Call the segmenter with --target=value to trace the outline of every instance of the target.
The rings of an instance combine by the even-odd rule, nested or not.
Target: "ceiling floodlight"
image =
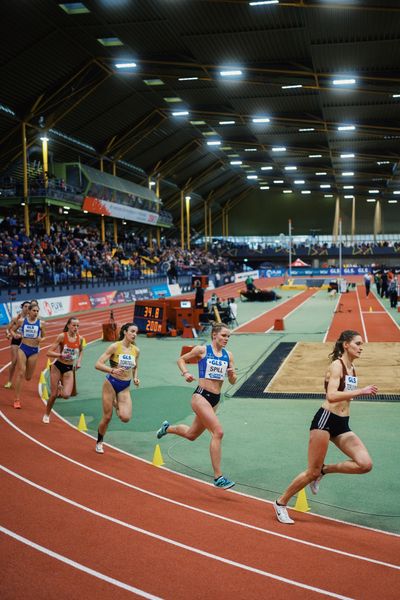
[[[102,45],[106,47],[121,46],[123,46],[123,42],[117,37],[108,37],[106,38],[98,38],[97,41]]]
[[[269,186],[260,186],[260,188],[258,189],[263,190],[268,190],[270,189]]]
[[[279,2],[279,0],[257,0],[249,2],[249,6],[254,6],[267,5],[278,4]]]
[[[392,97],[395,98],[400,98],[400,94],[392,94]]]
[[[320,187],[321,189],[325,189],[326,187],[326,189],[331,188],[331,184],[321,184]]]
[[[128,62],[124,63],[117,63],[115,64],[115,68],[120,69],[126,69],[133,68],[137,67],[137,63],[133,62]],[[150,85],[152,84],[147,84]]]
[[[195,126],[206,125],[206,122],[202,120],[193,120],[189,122],[191,123],[190,124]]]
[[[311,191],[309,190],[303,190],[302,189],[301,194],[311,194]]]
[[[340,158],[344,159],[345,158],[354,158],[355,156],[355,154],[353,153],[343,153],[345,154],[340,154]]]
[[[283,190],[284,195],[285,194],[290,194],[294,192],[291,190]]]
[[[280,180],[281,179],[277,180],[273,180],[273,183],[276,184],[280,184],[284,183],[284,180]]]
[[[397,191],[393,191],[394,196],[395,195],[399,195],[400,194],[400,190],[395,190]]]
[[[146,79],[142,81],[148,86],[160,86],[165,85],[165,82],[160,79]]]
[[[367,198],[367,200],[365,201],[370,202],[376,202],[376,199],[374,198]]]
[[[352,85],[356,84],[356,79],[352,78],[348,78],[350,79],[336,79],[332,81],[333,85]]]
[[[256,175],[247,175],[247,179],[249,179],[250,181],[250,179],[254,180],[258,179],[258,176]]]
[[[372,190],[368,190],[368,193],[373,194],[379,194],[379,190],[375,189],[370,189]]]
[[[252,119],[253,124],[254,123],[269,123],[270,121],[271,120],[267,117],[256,117]]]
[[[310,158],[322,158],[322,155],[320,154],[312,154],[307,156]]]
[[[48,142],[49,140],[50,139],[46,136],[42,136],[41,138],[40,136],[40,140],[43,142]]]
[[[276,146],[278,147],[272,147],[272,151],[275,152],[282,152],[286,151],[286,147],[280,146]]]
[[[302,132],[308,132],[315,131],[315,128],[301,128],[297,131]]]
[[[176,96],[177,97],[166,97],[162,98],[168,103],[175,103],[182,102],[182,100],[181,98]]]
[[[295,166],[286,166],[284,169],[287,171],[296,171],[297,169],[297,167]]]
[[[399,201],[395,200],[391,199],[393,200],[388,200],[388,204],[389,203],[393,204],[398,202]]]
[[[225,71],[220,71],[220,76],[223,77],[231,77],[240,76],[242,75],[242,71],[240,70],[227,70]]]
[[[300,88],[304,87],[300,84],[295,84],[297,85],[287,85],[281,86],[281,89],[291,89]]]
[[[245,148],[244,151],[247,152],[256,152],[257,150],[257,148]]]
[[[228,120],[226,121],[219,121],[219,125],[230,125],[235,124],[235,121],[233,120]]]
[[[261,167],[261,170],[265,171],[266,170],[273,170],[274,167],[272,166],[265,166]]]
[[[354,195],[345,195],[344,198],[347,199],[353,199],[355,198]]]
[[[315,172],[315,175],[318,176],[326,176],[327,174],[327,172]]]
[[[221,141],[217,140],[209,140],[211,141],[207,141],[207,145],[212,146],[217,146],[221,145]]]
[[[238,161],[230,161],[230,164],[233,165],[241,165],[242,163],[242,161],[240,160],[236,160]]]
[[[381,166],[382,165],[390,164],[390,161],[377,161],[377,165]]]
[[[342,126],[338,126],[338,131],[352,131],[356,129],[357,128],[353,125],[344,125]]]
[[[349,189],[354,189],[354,186],[352,185],[345,185],[344,184],[343,189],[347,189],[351,190]]]
[[[68,2],[70,3],[65,3],[59,4],[59,7],[67,13],[67,14],[72,15],[90,13],[90,11],[83,3],[79,2]]]
[[[332,198],[333,196],[333,194],[324,194],[324,197],[327,198]]]
[[[302,185],[305,184],[305,180],[300,179],[298,180],[294,180],[294,184],[298,185]]]
[[[179,116],[188,116],[189,114],[189,112],[185,110],[181,110],[183,111],[176,111],[172,112],[172,116],[178,117]]]
[[[342,172],[341,175],[344,176],[353,176],[354,174],[354,172],[350,171],[344,171],[346,172]]]
[[[187,81],[198,80],[198,77],[181,77],[183,78],[178,78],[178,81]]]

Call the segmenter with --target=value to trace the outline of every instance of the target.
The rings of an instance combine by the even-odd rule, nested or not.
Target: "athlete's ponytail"
[[[357,331],[351,330],[344,330],[340,335],[338,339],[335,344],[333,351],[329,354],[332,362],[336,360],[342,356],[344,352],[344,342],[349,342],[355,337],[361,335]]]

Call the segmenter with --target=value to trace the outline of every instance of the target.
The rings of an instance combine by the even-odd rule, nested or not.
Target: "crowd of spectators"
[[[197,248],[191,251],[181,249],[176,239],[165,240],[159,248],[154,242],[149,247],[147,239],[124,233],[120,242],[116,244],[108,240],[101,242],[98,230],[88,226],[72,225],[67,221],[52,224],[49,236],[44,232],[42,221],[37,221],[29,236],[15,214],[6,217],[0,225],[0,283],[2,287],[50,285],[66,283],[77,283],[87,280],[102,280],[133,281],[146,277],[167,277],[172,284],[180,274],[221,274],[234,271],[235,265],[228,259],[221,258],[216,251],[210,252]]]

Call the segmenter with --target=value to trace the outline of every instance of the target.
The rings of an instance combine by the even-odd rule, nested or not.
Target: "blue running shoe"
[[[167,421],[164,421],[161,426],[157,432],[157,438],[160,439],[167,434],[167,430],[170,425],[171,424]]]
[[[221,475],[220,477],[215,480],[214,478],[214,485],[219,488],[225,489],[229,489],[233,487],[235,484],[235,482],[230,480],[227,478]]]

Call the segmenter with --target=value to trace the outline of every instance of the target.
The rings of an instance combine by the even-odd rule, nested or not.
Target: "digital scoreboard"
[[[167,317],[164,302],[155,300],[153,301],[136,301],[134,309],[134,322],[137,326],[140,333],[154,333],[167,334]]]

